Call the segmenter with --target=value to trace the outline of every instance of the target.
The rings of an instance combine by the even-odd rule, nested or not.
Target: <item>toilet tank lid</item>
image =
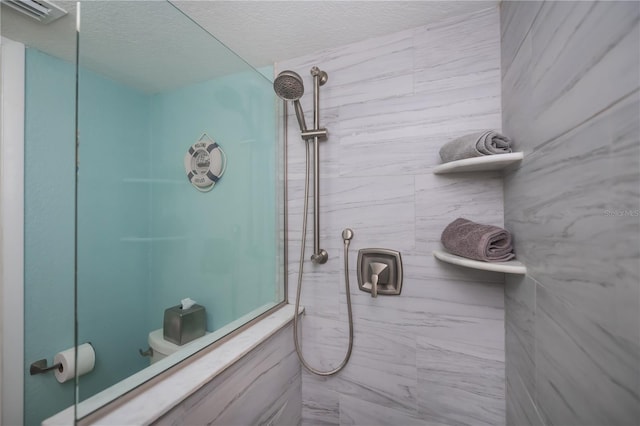
[[[165,355],[169,355],[175,352],[182,347],[168,341],[164,339],[163,334],[163,330],[164,329],[160,328],[149,333],[148,340],[148,344],[153,350]]]

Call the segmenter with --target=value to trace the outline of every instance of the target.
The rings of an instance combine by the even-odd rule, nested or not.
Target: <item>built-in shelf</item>
[[[506,273],[515,274],[526,274],[526,266],[520,262],[515,260],[504,262],[486,262],[469,259],[462,257],[440,250],[434,250],[433,255],[441,261],[452,264],[464,267],[475,269]]]
[[[185,179],[178,179],[180,180],[172,179],[166,179],[144,178],[123,178],[122,181],[124,183],[135,183],[158,184],[188,184],[188,181]]]
[[[165,236],[163,237],[121,237],[120,240],[122,242],[151,242],[172,241],[181,241],[189,239],[187,236]]]
[[[433,171],[434,174],[458,173],[467,172],[487,171],[496,170],[501,170],[511,165],[521,161],[524,157],[522,152],[514,152],[516,153],[498,154],[464,159],[441,164],[435,167]]]

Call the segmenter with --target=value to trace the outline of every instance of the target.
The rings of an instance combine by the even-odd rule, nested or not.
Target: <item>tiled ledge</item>
[[[106,407],[97,413],[78,423],[81,424],[108,425],[118,424],[139,425],[152,423],[206,384],[227,368],[292,321],[294,310],[294,305],[286,305],[218,347],[191,362],[187,361],[185,366],[141,392],[135,392],[130,396],[126,395],[116,402],[113,409]],[[70,425],[74,423],[74,407],[73,406],[45,420],[42,426]]]

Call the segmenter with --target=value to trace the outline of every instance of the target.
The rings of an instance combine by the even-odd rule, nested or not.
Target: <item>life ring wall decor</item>
[[[223,175],[226,167],[226,156],[220,146],[204,132],[196,143],[191,146],[184,158],[184,165],[188,180],[196,189],[202,192],[206,192],[210,191]]]

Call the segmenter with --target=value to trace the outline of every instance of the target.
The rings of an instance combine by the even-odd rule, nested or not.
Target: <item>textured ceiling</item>
[[[337,46],[436,22],[444,18],[479,10],[496,5],[498,1],[211,1],[176,1],[172,2],[203,27],[252,64],[259,66],[303,55],[325,48]]]
[[[497,1],[176,1],[174,5],[252,65],[258,67],[323,49],[436,22],[445,18],[495,6]],[[83,1],[82,6],[82,26],[80,35],[81,63],[88,68],[146,92],[162,91],[225,74],[242,68],[243,63],[168,3],[160,1]],[[2,35],[64,59],[73,60],[75,56],[75,2],[55,1],[70,14],[48,25],[42,25],[3,6],[1,27]]]

